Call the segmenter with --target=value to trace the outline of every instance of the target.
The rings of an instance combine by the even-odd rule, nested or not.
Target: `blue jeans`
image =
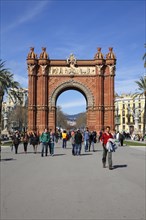
[[[66,148],[66,141],[67,143],[66,139],[63,139],[62,148]]]
[[[48,143],[44,143],[46,142],[42,143],[42,149],[41,156],[43,156],[44,155],[44,151],[45,149],[45,156],[49,155],[48,154]]]
[[[75,155],[80,155],[81,151],[81,144],[75,144]]]
[[[75,155],[75,144],[72,144],[72,155]]]
[[[85,153],[88,149],[89,145],[89,140],[84,140]]]
[[[50,154],[53,155],[54,155],[54,143],[50,143]]]

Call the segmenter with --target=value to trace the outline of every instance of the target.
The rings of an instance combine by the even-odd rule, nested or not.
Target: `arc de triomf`
[[[109,48],[109,51],[105,57],[105,59],[103,55],[100,48],[98,48],[93,60],[80,60],[76,59],[72,53],[67,60],[60,60],[50,59],[46,51],[46,48],[43,47],[39,59],[34,51],[34,47],[31,47],[27,57],[28,73],[28,130],[36,130],[42,132],[46,128],[55,130],[56,126],[56,105],[57,99],[61,93],[67,90],[71,89],[76,90],[82,93],[86,99],[86,103],[87,125],[90,130],[94,130],[98,131],[105,126],[109,125],[113,131],[114,127],[114,82],[115,72],[116,58],[113,52],[113,48]],[[71,97],[68,98],[71,100]]]

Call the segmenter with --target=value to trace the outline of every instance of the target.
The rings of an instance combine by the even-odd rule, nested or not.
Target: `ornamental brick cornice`
[[[36,59],[31,58],[27,59],[27,65],[37,65],[38,61],[37,59]]]
[[[46,105],[44,105],[40,106],[42,105],[37,105],[36,107],[38,111],[47,111],[48,110],[48,106]]]
[[[102,105],[98,105],[100,106],[95,106],[95,108],[94,109],[99,111],[103,111],[104,110],[104,106]]]
[[[104,110],[108,111],[115,110],[115,106],[104,106]]]
[[[38,62],[39,65],[49,65],[49,60],[47,59],[39,59]]]
[[[28,106],[28,111],[36,111],[36,106],[35,105],[32,105]]]

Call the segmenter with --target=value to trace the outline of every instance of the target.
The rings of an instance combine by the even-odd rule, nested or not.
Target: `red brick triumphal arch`
[[[46,128],[55,129],[56,125],[56,102],[59,95],[64,91],[71,89],[76,90],[82,93],[86,99],[87,107],[87,126],[92,130],[94,129],[98,131],[106,125],[110,125],[112,130],[114,128],[114,82],[115,72],[116,58],[111,47],[109,51],[105,57],[105,59],[103,55],[100,48],[98,48],[93,60],[77,60],[72,53],[67,60],[58,60],[50,59],[46,51],[46,48],[42,48],[42,52],[38,58],[34,51],[34,48],[31,48],[29,53],[27,57],[28,73],[28,130],[37,130],[41,132]],[[68,100],[72,100],[70,96]]]

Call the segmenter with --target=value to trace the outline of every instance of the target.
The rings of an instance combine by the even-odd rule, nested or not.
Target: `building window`
[[[125,104],[123,104],[123,109],[125,109]]]
[[[139,103],[139,108],[141,108],[141,103]]]
[[[139,123],[141,123],[141,117],[139,117]]]
[[[130,123],[130,116],[128,116],[128,123]]]
[[[141,130],[141,125],[139,125],[139,130]]]
[[[123,130],[125,130],[125,125],[123,125]]]
[[[123,124],[125,124],[125,117],[123,117],[122,122],[123,120]]]
[[[123,116],[125,116],[125,110],[122,111]]]

